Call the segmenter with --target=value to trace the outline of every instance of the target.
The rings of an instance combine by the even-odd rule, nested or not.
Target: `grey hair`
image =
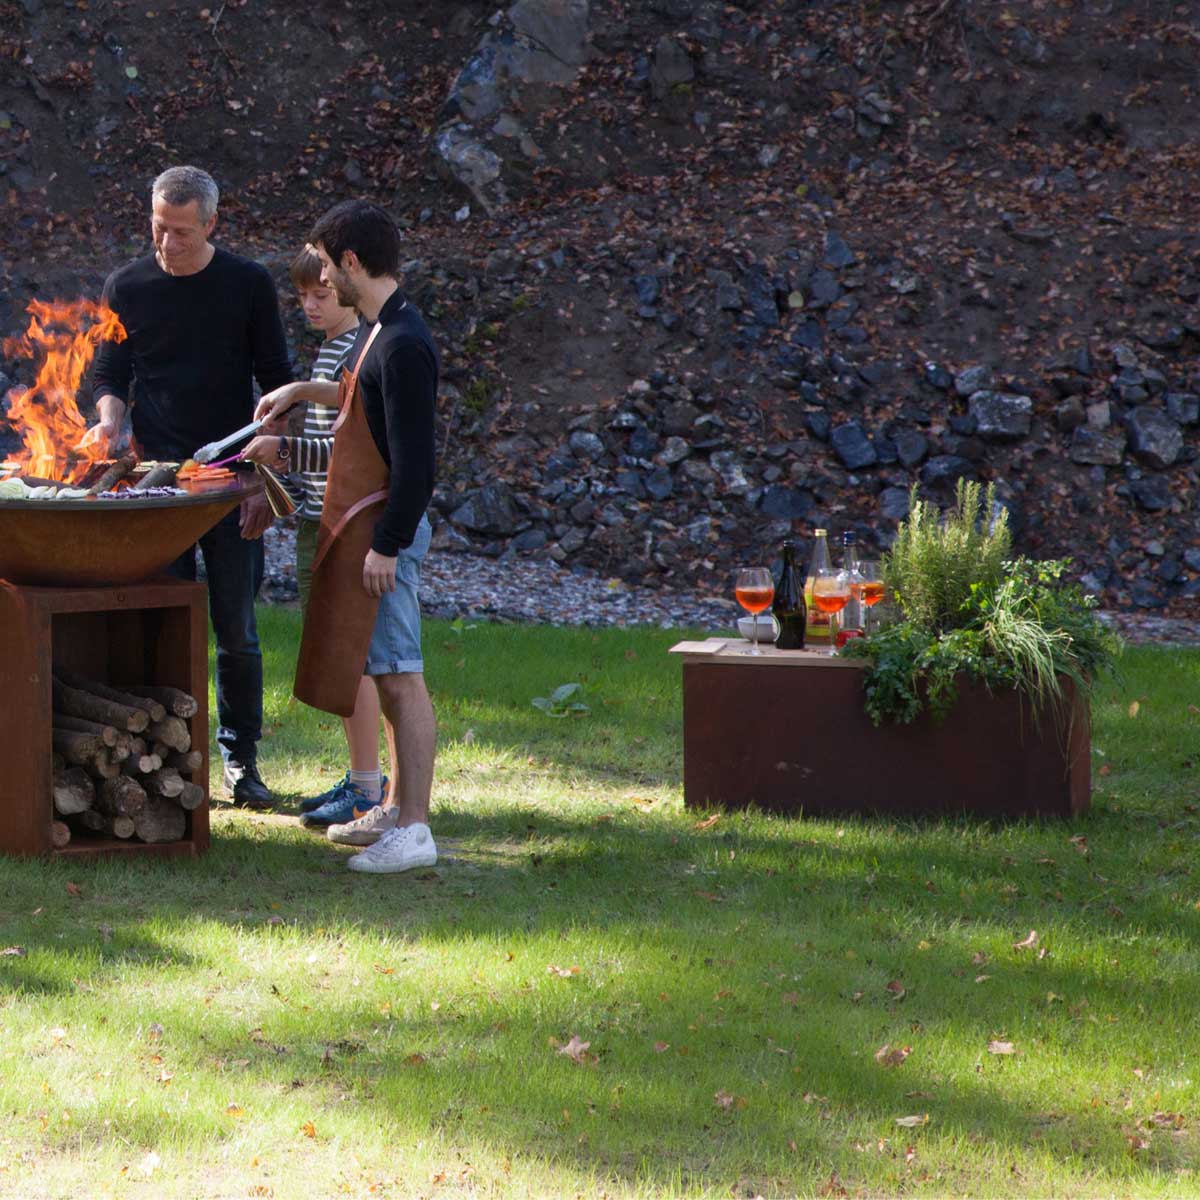
[[[216,214],[219,198],[219,189],[211,175],[199,168],[185,165],[170,168],[162,172],[154,181],[152,188],[152,197],[160,197],[172,206],[183,206],[195,201],[198,206],[198,216],[203,223],[208,221]]]

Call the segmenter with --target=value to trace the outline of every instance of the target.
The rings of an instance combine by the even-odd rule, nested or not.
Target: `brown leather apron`
[[[334,438],[311,584],[293,690],[296,698],[315,708],[346,717],[352,716],[380,601],[368,593],[363,584],[363,564],[371,545],[380,507],[388,495],[389,469],[370,432],[358,388],[358,372],[381,326],[375,325],[353,369],[344,369],[339,386],[339,414],[333,426]]]

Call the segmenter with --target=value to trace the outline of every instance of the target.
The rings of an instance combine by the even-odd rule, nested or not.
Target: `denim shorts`
[[[377,617],[369,648],[364,675],[423,673],[419,601],[418,596],[422,561],[429,548],[432,530],[427,518],[423,516],[411,546],[398,552],[395,590],[384,594],[380,599]]]

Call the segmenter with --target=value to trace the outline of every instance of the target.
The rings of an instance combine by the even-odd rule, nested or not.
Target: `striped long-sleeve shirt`
[[[298,517],[319,522],[324,498],[330,454],[333,442],[332,427],[337,415],[337,408],[310,403],[307,408],[301,437],[287,439],[291,453],[292,477],[301,479],[304,490],[304,498],[298,511]],[[322,344],[311,372],[311,380],[336,382],[354,343],[358,331],[356,327]]]

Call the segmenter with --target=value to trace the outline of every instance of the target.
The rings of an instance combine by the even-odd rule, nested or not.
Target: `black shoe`
[[[235,804],[254,809],[270,808],[273,803],[271,794],[261,777],[255,764],[244,764],[231,760],[224,765],[224,786],[231,795]]]

